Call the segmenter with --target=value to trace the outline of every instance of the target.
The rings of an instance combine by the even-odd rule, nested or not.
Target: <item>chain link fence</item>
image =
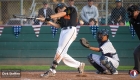
[[[23,25],[28,24],[32,24],[32,21],[31,20],[23,19],[25,17],[32,17],[30,16],[34,17],[38,15],[38,10],[43,6],[42,3],[44,0],[0,0],[0,25],[15,25],[19,24],[19,26],[22,22]],[[97,6],[99,12],[99,16],[98,21],[99,21],[99,25],[110,25],[108,24],[113,23],[111,19],[111,13],[113,9],[114,9],[116,5],[115,0],[94,0],[94,5]],[[75,5],[78,9],[79,20],[80,18],[81,20],[80,13],[81,11],[84,6],[87,5],[88,1],[89,0],[75,0]],[[140,0],[122,0],[122,7],[123,5],[124,9],[127,9],[128,6],[132,4],[138,4],[138,5],[140,4]],[[63,2],[67,4],[68,4],[68,0],[45,0],[49,2],[49,7],[53,9],[53,11],[55,7],[58,2]],[[13,14],[14,15],[17,15],[21,18],[14,18]],[[127,14],[125,20],[126,22],[127,20]]]

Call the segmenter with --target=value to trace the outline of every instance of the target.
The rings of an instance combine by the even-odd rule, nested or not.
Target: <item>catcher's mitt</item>
[[[81,45],[87,48],[91,47],[90,46],[89,42],[84,38],[81,38],[80,41]]]

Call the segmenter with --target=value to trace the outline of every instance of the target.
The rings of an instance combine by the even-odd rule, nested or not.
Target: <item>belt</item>
[[[74,26],[69,26],[67,27],[63,27],[62,30],[71,29],[72,27],[76,27]]]
[[[118,53],[115,53],[111,55],[116,55]]]

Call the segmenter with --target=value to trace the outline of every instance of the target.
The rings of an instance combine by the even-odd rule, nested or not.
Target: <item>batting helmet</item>
[[[109,30],[105,29],[100,29],[102,30],[98,30],[97,35],[97,41],[101,42],[102,40],[102,36],[107,36],[108,39],[109,37],[109,32],[108,34]]]
[[[57,4],[55,9],[55,13],[58,13],[58,8],[62,9],[63,7],[67,7],[64,3],[61,3]]]
[[[135,5],[133,5],[127,8],[128,17],[130,18],[133,18],[134,12],[135,11],[139,10],[138,11],[140,10],[139,6]]]

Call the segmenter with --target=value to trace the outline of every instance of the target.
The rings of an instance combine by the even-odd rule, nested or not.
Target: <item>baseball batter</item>
[[[97,73],[100,74],[104,74],[108,73],[109,70],[111,74],[118,74],[117,68],[119,65],[119,59],[115,49],[112,44],[108,38],[109,38],[108,30],[106,29],[101,29],[103,30],[99,30],[97,33],[97,40],[99,44],[99,47],[94,47],[90,46],[88,42],[85,38],[81,38],[80,41],[83,46],[89,49],[97,52],[101,52],[102,54],[101,56],[96,54],[89,54],[88,57],[87,57],[92,66],[93,66],[97,69]]]
[[[128,6],[127,13],[128,11],[128,16],[130,19],[129,23],[130,21],[130,23],[133,27],[136,32],[137,35],[140,41],[140,7],[137,5],[133,5],[129,7]],[[140,75],[140,43],[135,49],[133,53],[134,57],[134,64],[135,64],[133,69],[136,70]]]
[[[75,9],[76,8],[71,7],[67,7],[64,3],[59,3],[55,9],[55,12],[58,13],[47,17],[46,17],[45,21],[50,24],[56,27],[56,28],[60,28],[61,26],[61,31],[59,39],[58,46],[55,57],[54,56],[54,61],[53,61],[51,66],[49,70],[43,74],[40,75],[43,77],[55,76],[56,70],[55,70],[57,66],[60,62],[61,60],[68,66],[72,67],[77,68],[80,74],[83,74],[85,63],[81,62],[78,61],[74,59],[69,55],[67,53],[68,49],[72,42],[76,39],[77,35],[76,24],[77,26],[77,13]],[[59,18],[57,22],[58,23],[54,23],[49,20],[55,18]],[[44,20],[45,19],[41,20],[44,21]]]

